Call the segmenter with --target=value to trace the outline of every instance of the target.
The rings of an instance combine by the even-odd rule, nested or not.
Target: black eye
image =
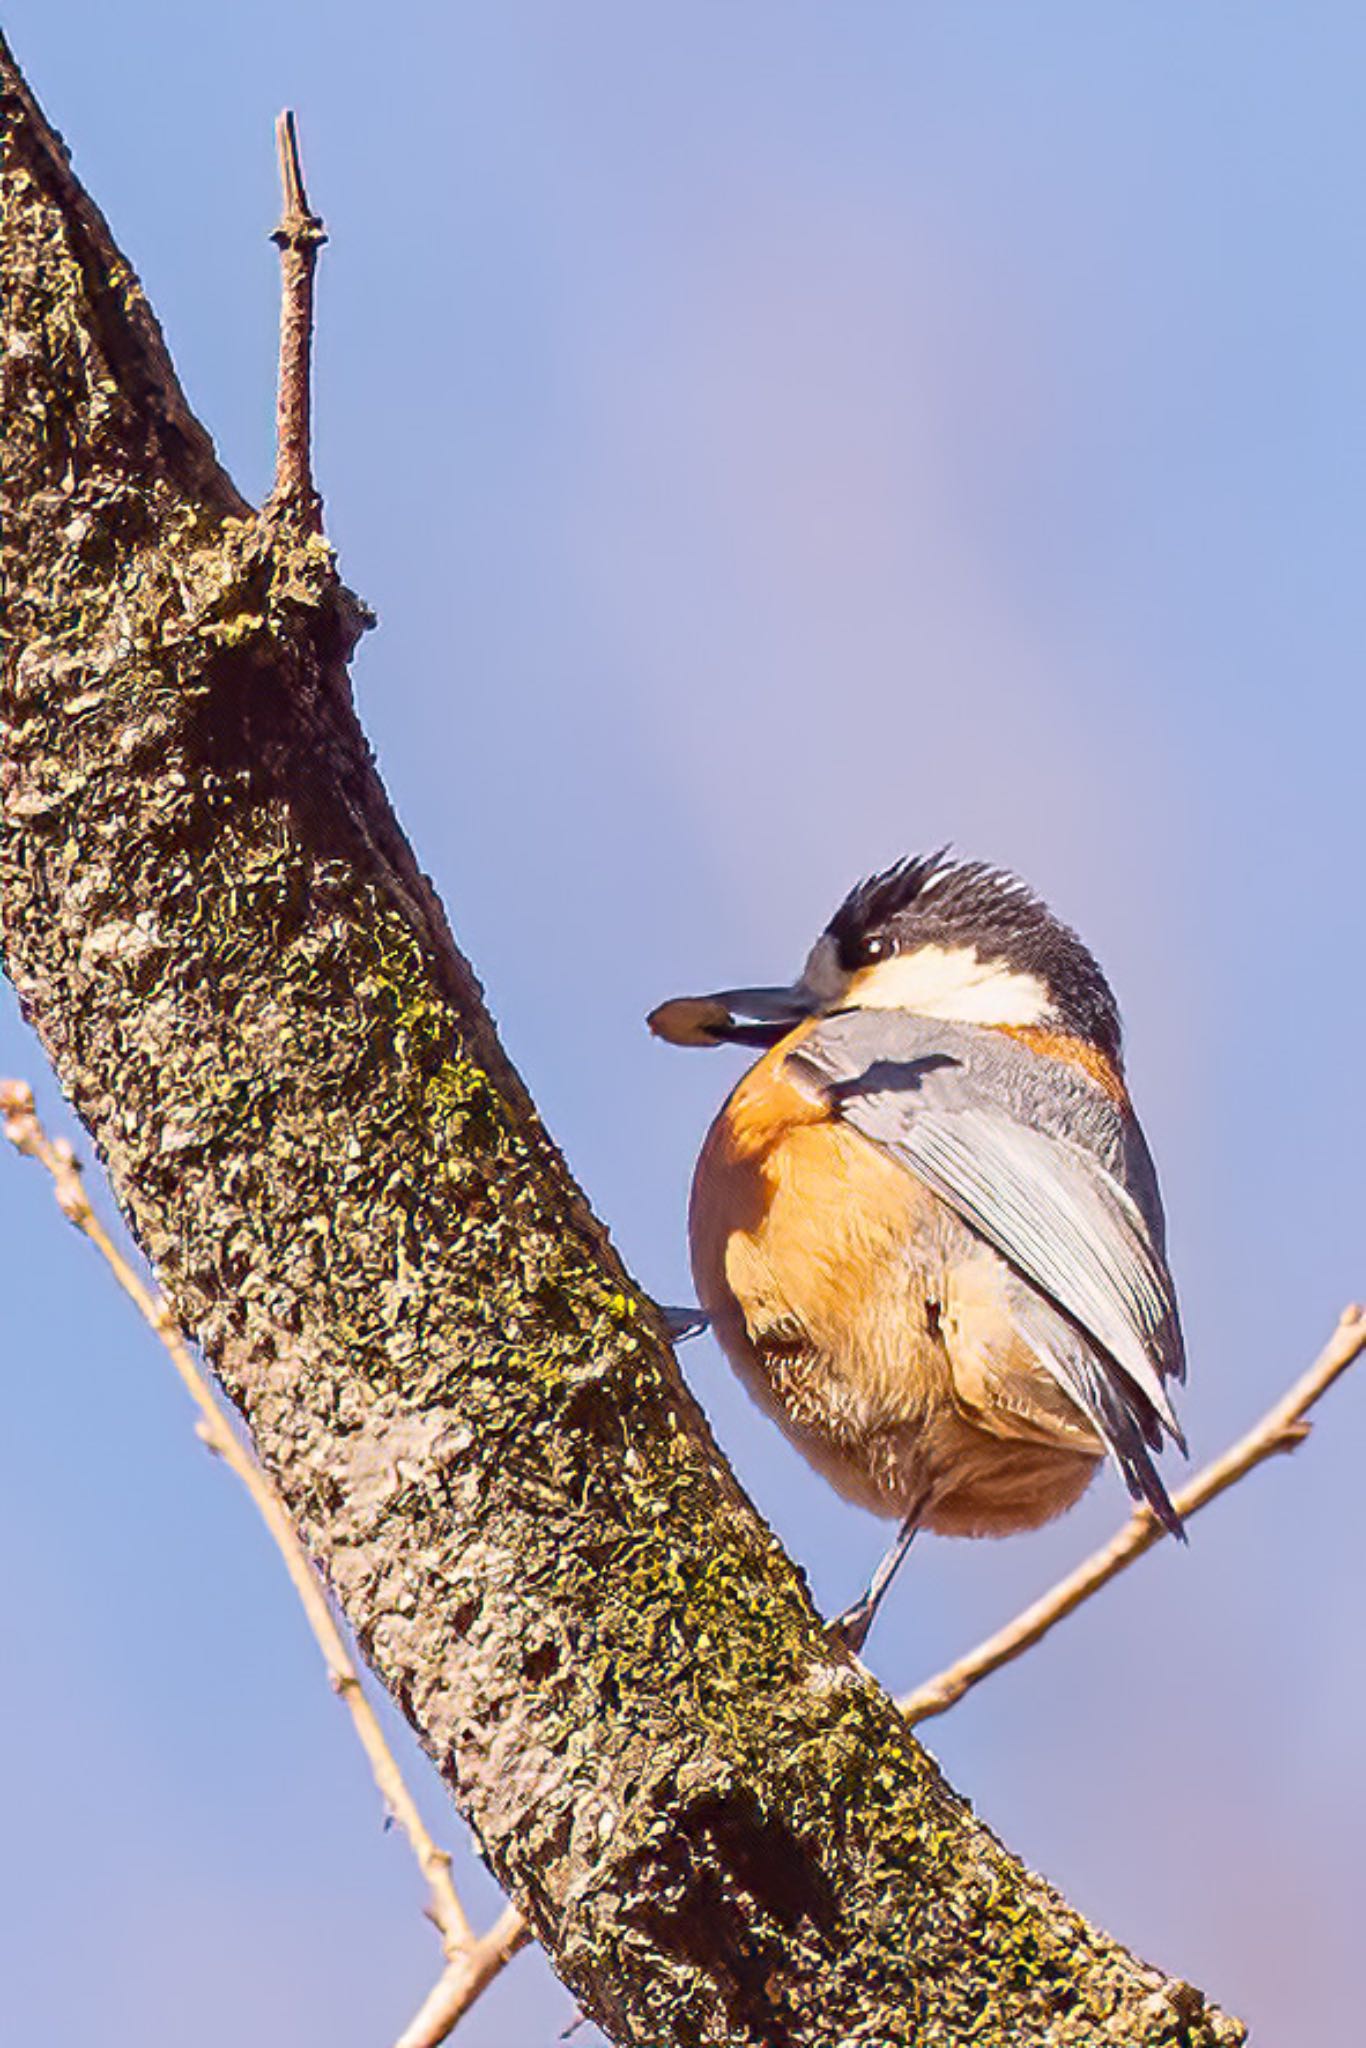
[[[865,964],[870,964],[883,957],[887,951],[887,942],[883,937],[872,936],[863,940],[859,948],[861,961]]]

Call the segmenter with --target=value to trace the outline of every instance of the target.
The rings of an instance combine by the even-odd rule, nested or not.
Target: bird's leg
[[[828,1628],[855,1656],[861,1652],[877,1610],[910,1547],[918,1528],[924,1501],[918,1501],[905,1520],[895,1540],[882,1559],[862,1597],[829,1624]]]

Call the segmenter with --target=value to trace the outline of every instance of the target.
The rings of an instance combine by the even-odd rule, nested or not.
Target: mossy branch
[[[1036,2048],[1206,2048],[1243,2039],[1239,2025],[1099,1933],[1001,1847],[943,1780],[885,1694],[827,1640],[796,1571],[742,1496],[679,1379],[657,1310],[636,1289],[540,1125],[386,799],[352,708],[345,662],[363,619],[319,534],[250,513],[188,411],[145,299],[3,51],[7,624],[1,895],[6,966],[176,1315],[215,1369],[378,1675],[418,1732],[504,1884],[589,2014],[617,2041],[827,2048],[834,2041],[954,2048],[973,2038]]]

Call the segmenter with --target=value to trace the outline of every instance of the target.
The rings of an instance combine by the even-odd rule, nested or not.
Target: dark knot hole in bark
[[[674,1837],[658,1855],[643,1857],[637,1883],[641,1902],[632,1916],[654,1940],[715,1981],[728,2008],[736,2040],[760,2048],[788,2048],[794,2037],[770,1990],[781,1940],[804,1924],[829,1940],[841,1919],[835,1890],[810,1850],[779,1817],[763,1813],[753,1796],[737,1792],[700,1798],[678,1815]],[[740,1903],[739,1893],[748,1897],[771,1925],[774,1955],[756,1931],[754,1914]]]

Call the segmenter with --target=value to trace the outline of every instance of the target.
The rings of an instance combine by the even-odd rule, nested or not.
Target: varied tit
[[[976,1537],[1037,1527],[1076,1502],[1108,1452],[1133,1495],[1176,1535],[1182,1527],[1150,1454],[1168,1436],[1185,1450],[1166,1384],[1184,1378],[1183,1345],[1154,1166],[1125,1088],[1117,1004],[1092,954],[1016,876],[939,853],[906,861],[857,885],[833,916],[792,987],[732,990],[664,1003],[648,1023],[673,1044],[765,1047],[714,1120],[695,1170],[689,1218],[692,1265],[702,1307],[738,1374],[802,1452],[849,1499],[901,1521],[901,1532],[865,1595],[835,1626],[855,1651],[916,1529]]]

